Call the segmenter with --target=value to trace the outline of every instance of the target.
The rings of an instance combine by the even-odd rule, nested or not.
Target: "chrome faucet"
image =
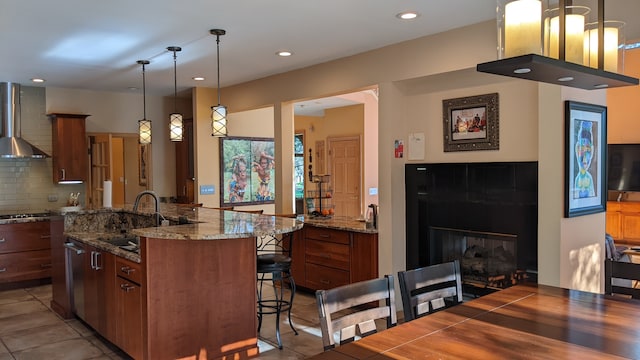
[[[137,212],[140,201],[140,200],[144,195],[148,195],[152,196],[155,202],[155,225],[156,227],[160,225],[159,201],[159,199],[157,195],[154,191],[149,190],[145,190],[145,191],[140,192],[137,196],[135,200],[133,208],[133,212],[135,213]]]

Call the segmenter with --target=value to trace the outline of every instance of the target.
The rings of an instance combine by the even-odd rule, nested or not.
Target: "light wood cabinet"
[[[606,222],[606,231],[618,242],[633,245],[640,245],[640,202],[619,202],[609,201],[607,203]]]
[[[88,115],[64,114],[53,113],[48,115],[52,122],[53,174],[53,183],[78,182],[85,182],[87,177],[88,153],[85,122]]]
[[[347,284],[365,280],[373,279],[378,277],[378,238],[376,234],[326,228],[305,224],[302,231],[304,236],[293,240],[299,244],[294,243],[293,264],[294,268],[304,265],[304,276],[300,276],[297,271],[293,273],[297,285],[311,290],[328,289]]]
[[[125,352],[135,359],[143,359],[142,310],[142,299],[141,290],[142,276],[141,265],[119,257],[116,259],[115,274],[115,287],[116,291],[115,302],[115,309],[116,335],[113,342]]]
[[[49,221],[32,222],[7,224],[0,224],[0,283],[6,283],[47,278],[51,276],[50,226]]]

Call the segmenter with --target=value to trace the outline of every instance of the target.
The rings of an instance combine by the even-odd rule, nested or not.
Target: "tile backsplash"
[[[81,204],[84,205],[85,185],[58,185],[53,182],[52,169],[52,158],[45,159],[0,159],[0,212],[24,212],[57,209],[67,204],[67,200],[70,192],[81,192]],[[45,88],[37,87],[21,86],[21,137],[28,141],[50,155],[52,151],[52,138],[51,122],[46,115],[46,97]]]

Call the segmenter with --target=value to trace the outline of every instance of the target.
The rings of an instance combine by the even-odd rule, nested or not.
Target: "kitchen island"
[[[145,223],[140,217],[154,218],[154,209],[142,207],[135,215],[130,208],[92,211],[65,215],[64,220],[64,234],[52,237],[58,241],[74,240],[89,247],[85,250],[87,263],[85,281],[92,278],[92,284],[101,284],[97,289],[84,286],[86,322],[135,359],[173,359],[184,358],[215,359],[227,357],[248,358],[257,354],[256,281],[256,237],[266,234],[286,233],[302,228],[302,223],[293,219],[228,211],[163,204],[159,212],[173,224],[186,223],[181,225],[127,229],[129,233],[139,237],[139,252],[124,253],[105,239],[132,225]],[[98,307],[98,315],[94,318],[88,315],[96,311],[88,307]],[[52,308],[57,309],[55,285]],[[67,272],[65,279],[68,288],[71,275]]]
[[[312,292],[321,289],[328,289],[360,281],[372,279],[379,277],[378,260],[378,231],[365,223],[354,218],[341,216],[323,217],[315,217],[306,216],[297,218],[305,223],[302,231],[295,232],[293,250],[292,273],[298,287]]]

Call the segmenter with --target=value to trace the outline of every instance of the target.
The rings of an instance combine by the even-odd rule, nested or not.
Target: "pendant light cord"
[[[173,52],[174,66],[174,113],[177,113],[177,68],[176,61],[177,57],[176,55],[176,51],[174,48]]]
[[[143,119],[146,120],[146,91],[145,72],[145,63],[142,63],[142,67],[143,83]]]
[[[220,49],[219,51],[220,35],[218,34],[216,35],[217,39],[216,41],[217,43],[217,92],[218,102],[218,106],[220,106],[220,57]]]

